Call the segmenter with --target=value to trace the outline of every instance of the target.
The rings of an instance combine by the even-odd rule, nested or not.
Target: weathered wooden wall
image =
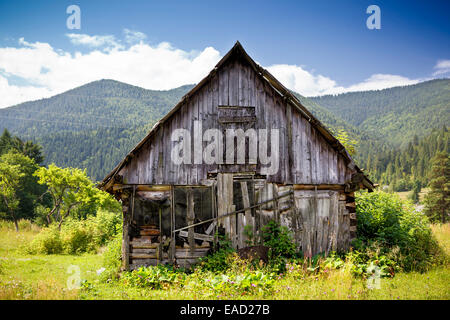
[[[242,233],[246,225],[252,229],[254,244],[261,244],[262,229],[269,221],[273,220],[288,228],[292,233],[294,241],[305,256],[312,256],[319,253],[334,251],[345,251],[349,249],[351,239],[354,238],[352,218],[354,206],[354,201],[350,194],[345,193],[343,188],[336,190],[301,190],[302,185],[280,185],[260,180],[252,182],[240,182],[242,194],[248,193],[250,183],[254,183],[255,198],[253,203],[247,200],[245,208],[261,203],[266,203],[257,207],[219,220],[219,224],[223,227],[234,248],[242,248],[248,245],[246,236]],[[233,179],[232,174],[219,174],[217,182],[218,202],[218,217],[236,211],[236,200],[232,197],[237,194],[232,190],[236,187],[236,183]],[[269,201],[276,198],[276,201]],[[300,190],[295,190],[297,186]]]
[[[247,64],[236,59],[220,67],[214,76],[175,112],[142,146],[139,152],[118,173],[124,177],[124,183],[135,184],[160,184],[197,185],[206,180],[208,173],[227,172],[252,172],[261,173],[261,163],[253,164],[188,164],[176,165],[171,160],[171,150],[175,142],[170,141],[173,130],[180,128],[189,130],[194,140],[193,125],[195,120],[202,121],[203,133],[206,129],[215,128],[224,130],[228,128],[280,129],[279,171],[267,177],[267,181],[288,184],[343,184],[350,179],[353,169],[349,168],[344,157],[329,145],[314,126],[291,105],[287,102]],[[218,106],[236,106],[231,111]],[[205,148],[208,142],[203,142]],[[225,147],[223,159],[225,160]]]

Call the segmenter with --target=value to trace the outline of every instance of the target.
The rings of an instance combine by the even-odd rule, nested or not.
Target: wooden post
[[[175,242],[175,233],[173,232],[175,229],[175,217],[174,192],[174,188],[175,187],[171,186],[170,190],[171,198],[171,202],[170,200],[171,206],[171,212],[170,210],[171,218],[171,235],[169,251],[169,260],[173,265],[175,262],[175,249],[176,251]]]
[[[157,265],[160,263],[163,257],[163,252],[162,233],[162,211],[161,207],[158,208],[159,214],[159,241],[158,250],[157,261]]]
[[[292,169],[294,160],[293,149],[292,151],[293,146],[293,142],[292,123],[292,107],[290,103],[286,103],[286,113],[287,131],[288,141],[287,145],[288,151],[288,163],[287,176],[286,183],[292,183],[293,179],[292,178]]]
[[[247,245],[247,241],[245,240],[248,240],[244,233],[244,227],[248,225],[253,225],[251,213],[251,209],[247,209],[245,212],[244,220],[243,218],[242,220],[243,215],[241,214],[239,215],[240,219],[239,222],[239,227],[241,231],[240,234],[239,244],[242,248],[243,247]],[[250,207],[250,201],[247,182],[241,182],[241,193],[242,191],[243,204],[244,208]]]
[[[194,206],[194,202],[193,191],[190,187],[187,190],[187,222],[188,226],[194,224],[195,219]],[[194,254],[195,248],[194,228],[192,227],[188,229],[188,243],[190,247],[190,252]]]
[[[122,246],[122,265],[121,269],[124,271],[129,270],[129,251],[130,242],[129,231],[130,219],[128,211],[129,209],[129,203],[128,198],[123,198],[123,204],[122,208],[123,214],[123,225]],[[131,200],[134,202],[134,199]]]
[[[273,203],[274,206],[275,216],[275,220],[279,225],[280,223],[280,219],[279,204],[279,200],[277,200]],[[278,188],[276,184],[274,183],[270,185],[272,185],[272,198],[277,198],[278,196]]]

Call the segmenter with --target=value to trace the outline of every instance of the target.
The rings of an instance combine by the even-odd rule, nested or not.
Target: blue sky
[[[138,61],[157,65],[135,79],[126,74],[126,69],[105,73],[105,77],[112,76],[122,81],[154,89],[166,89],[183,83],[160,79],[161,87],[143,79],[154,77],[155,69],[178,78],[174,70],[161,68],[162,64],[178,64],[177,60],[166,60],[161,58],[177,50],[183,51],[181,72],[192,72],[190,62],[203,53],[207,58],[201,57],[196,65],[204,74],[214,60],[223,56],[238,39],[250,55],[259,63],[270,70],[289,87],[306,95],[334,93],[414,83],[436,77],[448,77],[450,69],[450,1],[223,1],[14,1],[0,1],[0,75],[3,79],[3,89],[18,96],[7,101],[14,103],[22,99],[49,95],[85,81],[103,77],[102,69],[94,70],[89,76],[69,72],[77,81],[65,81],[66,85],[54,85],[64,80],[57,66],[63,64],[50,61],[56,55],[72,55],[66,62],[74,64],[76,51],[85,64],[77,60],[79,70],[89,71],[88,63],[94,63],[93,52],[114,56],[114,63],[127,64],[134,55],[127,55],[129,48],[138,43],[155,49],[163,43],[170,43],[170,48],[161,49],[160,55],[145,56],[146,48],[141,47]],[[381,8],[381,30],[369,30],[366,26],[366,8],[373,3]],[[70,30],[66,28],[67,8],[72,3],[81,8],[81,30]],[[39,74],[22,71],[18,65],[25,50],[41,64]],[[126,35],[136,34],[139,42],[126,42]],[[189,82],[201,80],[197,74],[192,78],[179,76]],[[16,63],[7,57],[18,56]],[[48,90],[39,92],[38,87]],[[44,48],[44,43],[52,49]],[[13,90],[7,86],[17,86]],[[25,60],[23,66],[31,61]]]

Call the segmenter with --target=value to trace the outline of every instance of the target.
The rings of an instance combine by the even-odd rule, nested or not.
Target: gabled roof
[[[162,124],[166,122],[176,112],[180,109],[186,100],[187,100],[206,84],[216,73],[218,69],[234,56],[239,56],[247,62],[262,80],[269,84],[278,94],[294,107],[319,131],[329,144],[349,162],[349,166],[361,174],[362,172],[356,165],[351,157],[345,148],[318,119],[315,118],[313,114],[304,107],[298,99],[269,72],[254,61],[246,52],[238,40],[230,51],[221,59],[205,78],[204,78],[193,88],[186,94],[182,98],[167,114],[154,125],[150,131],[127,155],[100,183],[99,187],[103,189],[107,189],[106,184],[119,172],[144,144],[147,141],[153,136]],[[374,184],[364,175],[363,184],[369,189],[374,189]]]

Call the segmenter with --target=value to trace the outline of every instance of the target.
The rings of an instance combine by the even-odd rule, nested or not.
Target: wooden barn
[[[132,269],[139,266],[172,263],[188,267],[200,257],[205,256],[217,241],[218,235],[226,235],[236,249],[261,242],[261,228],[272,219],[290,229],[298,246],[306,256],[334,250],[347,250],[356,232],[354,191],[361,188],[372,190],[374,186],[356,165],[341,143],[302,105],[298,99],[266,70],[253,61],[238,41],[208,75],[189,92],[166,116],[156,123],[148,134],[101,182],[100,187],[121,201],[123,208],[123,233],[122,260],[124,269]]]

